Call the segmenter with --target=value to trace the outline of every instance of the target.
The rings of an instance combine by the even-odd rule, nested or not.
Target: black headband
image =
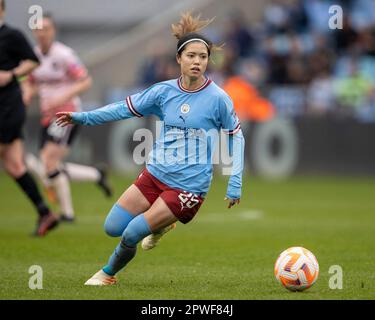
[[[208,51],[208,55],[210,55],[210,46],[212,45],[210,41],[202,36],[196,33],[189,33],[181,38],[178,42],[177,45],[177,53],[180,54],[188,43],[196,41],[204,43],[206,46]]]

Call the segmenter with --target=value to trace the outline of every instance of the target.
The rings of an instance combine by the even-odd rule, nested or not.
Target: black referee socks
[[[15,180],[20,187],[21,187],[23,191],[33,203],[37,210],[40,216],[48,215],[49,211],[49,210],[41,196],[41,195],[35,182],[31,175],[27,172],[19,178],[15,178]]]

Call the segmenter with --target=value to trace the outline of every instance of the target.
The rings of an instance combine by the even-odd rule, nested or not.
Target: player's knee
[[[49,154],[48,153],[46,154],[41,154],[40,158],[43,165],[47,173],[54,172],[60,168],[60,164],[59,161]]]
[[[130,222],[126,228],[123,233],[123,239],[126,245],[131,246],[136,246],[138,242],[148,235],[152,233],[150,227],[145,219],[143,214],[142,214],[140,215],[139,215]]]
[[[130,221],[135,217],[121,207],[116,203],[112,208],[107,217],[104,224],[104,229],[107,234],[112,237],[120,237],[123,233],[125,229],[128,225]]]
[[[8,160],[4,162],[4,168],[7,173],[11,176],[14,177],[18,177],[25,173],[26,169],[26,168],[23,162],[19,161],[10,161]]]
[[[107,235],[108,235],[112,237],[120,237],[124,231],[123,228],[115,224],[112,220],[107,218],[104,225],[104,229]]]
[[[58,165],[57,166],[56,162],[52,162],[46,161],[48,162],[44,163],[44,167],[48,175],[49,175],[58,171],[60,171]]]

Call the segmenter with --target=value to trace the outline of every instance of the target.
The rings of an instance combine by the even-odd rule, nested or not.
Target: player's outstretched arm
[[[94,125],[98,125],[106,123],[130,118],[134,116],[134,114],[130,112],[129,108],[127,106],[125,101],[121,101],[87,112],[60,112],[56,114],[57,120],[57,125],[65,126],[69,124]]]
[[[242,184],[242,177],[244,161],[244,147],[245,143],[243,135],[241,129],[237,133],[230,136],[231,141],[229,143],[233,145],[232,152],[233,159],[232,170],[231,175],[228,183],[227,192],[224,200],[229,201],[228,209],[236,204],[240,203]]]

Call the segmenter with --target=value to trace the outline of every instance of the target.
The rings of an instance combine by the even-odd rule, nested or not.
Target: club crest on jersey
[[[184,114],[188,113],[190,110],[190,106],[187,104],[183,104],[181,107],[181,112]]]

